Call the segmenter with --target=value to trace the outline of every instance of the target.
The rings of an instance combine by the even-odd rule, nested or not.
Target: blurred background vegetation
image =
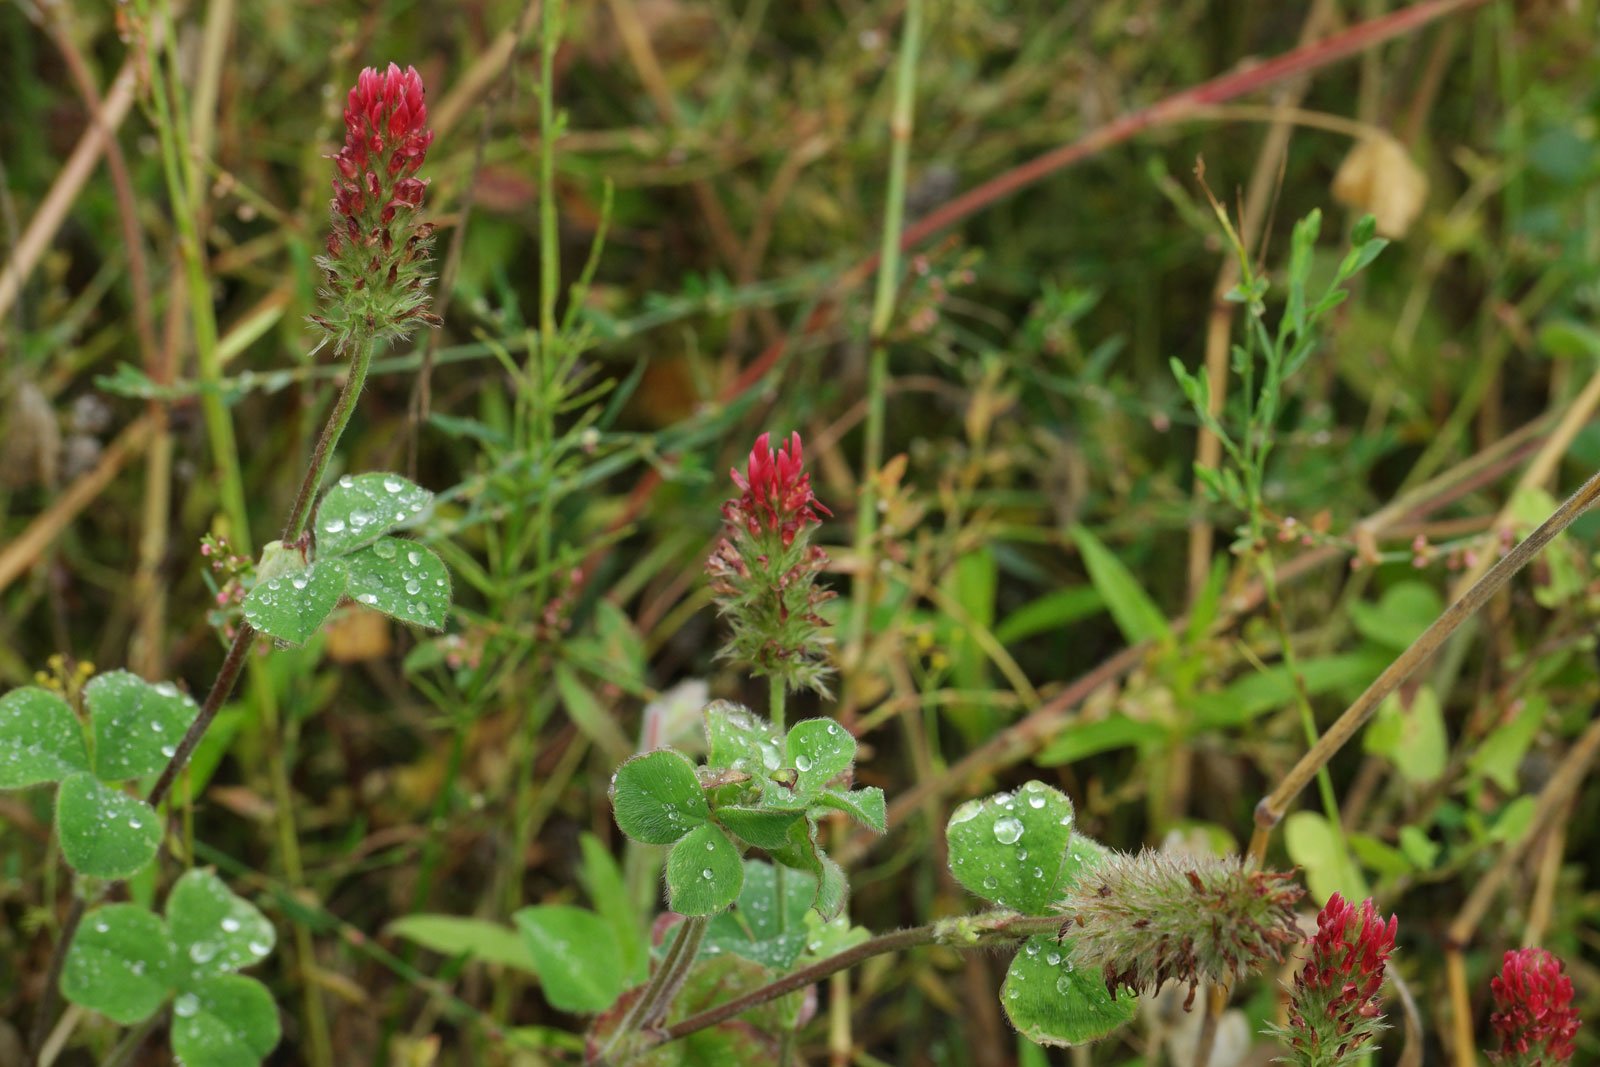
[[[583,901],[584,834],[623,856],[605,795],[611,767],[640,744],[694,745],[705,696],[762,703],[714,654],[723,638],[701,574],[735,464],[758,432],[801,430],[824,503],[838,618],[849,616],[868,388],[870,271],[884,225],[900,0],[617,0],[571,3],[554,64],[558,278],[541,269],[538,3],[17,3],[0,7],[0,683],[120,666],[203,690],[221,656],[215,578],[197,549],[208,531],[247,555],[276,534],[340,370],[308,329],[344,88],[369,63],[415,64],[430,88],[429,215],[440,224],[441,329],[380,361],[340,454],[341,469],[407,471],[443,497],[427,536],[457,576],[459,612],[444,636],[417,633],[353,610],[309,648],[261,657],[198,757],[185,845],[275,918],[282,946],[265,971],[286,1016],[280,1064],[570,1062],[580,1021],[555,1013],[516,966],[430,951],[389,924],[425,912],[501,921],[523,903]],[[1083,828],[1109,844],[1237,849],[1257,801],[1304,750],[1297,687],[1327,724],[1443,607],[1467,572],[1600,464],[1594,373],[1600,354],[1600,14],[1592,0],[1468,3],[1389,43],[1112,144],[930,237],[909,253],[890,325],[876,591],[862,644],[844,643],[836,704],[803,699],[793,714],[835,714],[862,738],[861,780],[901,799],[885,840],[849,842],[854,922],[878,931],[972,908],[941,863],[945,815],[960,800],[1039,776],[1071,793]],[[1371,893],[1402,918],[1397,965],[1420,1009],[1419,1044],[1436,1063],[1487,1017],[1486,981],[1502,950],[1535,939],[1566,958],[1590,1021],[1600,1015],[1600,791],[1585,774],[1597,699],[1595,522],[1583,521],[1407,686],[1331,768],[1342,831],[1308,790],[1270,856],[1303,869],[1313,892]],[[946,0],[929,6],[916,77],[905,213],[912,223],[980,183],[1197,83],[1389,12],[1390,2]],[[1286,400],[1267,484],[1281,611],[1271,611],[1232,533],[1242,516],[1195,495],[1196,420],[1167,366],[1225,356],[1229,250],[1194,172],[1203,176],[1274,278],[1294,219],[1323,210],[1316,275],[1331,277],[1355,217],[1372,210],[1395,242],[1359,280]],[[1020,1048],[993,996],[1004,961],[932,951],[873,964],[828,995],[846,1009],[804,1031],[808,1059],[903,1064],[1184,1063],[1194,1022],[1154,1005],[1128,1033],[1078,1056]],[[31,1016],[68,885],[50,851],[47,797],[0,797],[0,1056]],[[1444,964],[1450,921],[1490,871],[1503,878],[1459,958],[1473,992],[1452,1002]],[[1266,1062],[1246,1038],[1276,1011],[1268,980],[1246,990],[1216,1065]],[[661,906],[650,857],[628,854],[623,867],[642,910]],[[61,1063],[91,1063],[114,1035],[87,1018]],[[115,128],[114,151],[70,163],[99,116]],[[564,329],[537,345],[542,287],[554,284]],[[1580,776],[1541,824],[1536,799],[1563,767]],[[1577,1062],[1600,1057],[1592,1023]]]

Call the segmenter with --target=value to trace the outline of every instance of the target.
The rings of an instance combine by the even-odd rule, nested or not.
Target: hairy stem
[[[317,443],[294,504],[282,538],[286,546],[301,537],[308,527],[314,502],[335,448],[353,413],[364,385],[375,347],[371,335],[362,335],[356,341],[346,382]]]
[[[1060,916],[1028,916],[1015,914],[998,918],[979,916],[968,917],[982,931],[974,936],[951,936],[959,924],[949,920],[880,935],[814,963],[739,997],[685,1019],[666,1029],[652,1045],[677,1040],[735,1017],[755,1007],[801,989],[874,957],[937,943],[971,949],[992,947],[998,943],[1021,941],[1029,937],[1060,932],[1064,919]]]
[[[677,993],[681,988],[696,957],[710,921],[710,916],[687,917],[679,927],[677,935],[662,962],[639,997],[624,1016],[596,1060],[599,1065],[609,1064],[613,1055],[624,1048],[629,1038],[646,1028],[655,1025],[665,1015]]]

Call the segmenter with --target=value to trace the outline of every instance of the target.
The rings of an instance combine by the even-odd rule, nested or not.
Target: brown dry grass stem
[[[1258,862],[1263,858],[1271,829],[1284,817],[1289,803],[1370,718],[1382,701],[1427,660],[1506,583],[1600,497],[1600,473],[1594,474],[1536,529],[1498,561],[1478,581],[1453,603],[1384,671],[1257,806],[1256,827],[1248,853]]]

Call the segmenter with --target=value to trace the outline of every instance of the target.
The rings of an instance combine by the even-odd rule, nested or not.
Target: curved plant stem
[[[158,1012],[127,1032],[103,1063],[101,1067],[125,1067],[134,1062],[134,1058],[149,1037],[164,1020],[165,1012]]]
[[[976,937],[952,937],[949,933],[954,927],[950,920],[880,935],[814,963],[739,997],[685,1019],[669,1027],[647,1047],[677,1040],[735,1017],[753,1008],[808,986],[874,957],[937,943],[971,949],[993,947],[996,943],[1020,941],[1033,936],[1058,933],[1063,923],[1062,916],[1026,916],[1017,914],[996,921],[982,922],[983,916],[968,917],[980,921],[984,931]]]
[[[662,962],[639,997],[626,1013],[595,1062],[601,1065],[609,1064],[613,1055],[622,1050],[633,1035],[657,1023],[664,1017],[677,993],[681,988],[698,953],[710,920],[709,915],[686,918],[679,926],[677,935]]]

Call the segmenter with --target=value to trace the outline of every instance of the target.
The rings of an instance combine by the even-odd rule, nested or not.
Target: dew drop
[[[335,534],[342,532],[345,528],[345,523],[343,519],[339,518],[329,518],[323,525],[323,529],[326,533]]]
[[[1015,844],[1021,837],[1024,829],[1022,823],[1014,817],[1005,816],[996,820],[993,827],[993,832],[996,839],[1003,844]]]
[[[230,916],[223,919],[220,924],[221,928],[226,932],[232,933],[237,932],[240,928],[240,924],[238,920]]]
[[[389,540],[382,540],[373,546],[374,553],[380,558],[387,560],[394,559],[397,553],[397,549],[393,542]]]
[[[193,993],[184,993],[176,998],[173,1005],[173,1011],[175,1015],[185,1018],[194,1016],[199,1011],[199,1000]]]
[[[417,566],[421,564],[422,560],[421,554],[416,551],[410,551],[407,555],[408,562],[413,566]]]
[[[796,769],[802,772],[810,771],[812,764],[812,760],[803,754],[796,757],[795,763]]]
[[[390,493],[398,493],[403,488],[404,484],[398,477],[385,477],[382,484],[385,490]]]
[[[340,477],[338,481],[339,487],[348,489],[353,487],[355,483],[353,476],[347,474]]]
[[[713,872],[710,868],[704,868],[701,873],[703,879],[710,880],[714,877]]]

